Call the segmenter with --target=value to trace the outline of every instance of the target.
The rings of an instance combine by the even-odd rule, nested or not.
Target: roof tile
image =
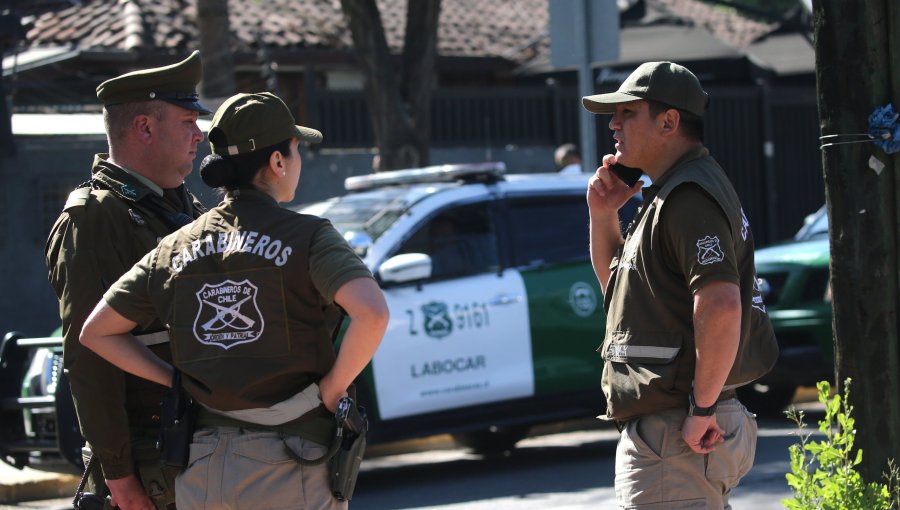
[[[27,37],[33,46],[65,45],[130,50],[146,43],[161,51],[185,52],[196,45],[197,35],[195,0],[84,0],[81,4],[44,13],[38,17]],[[548,0],[498,0],[488,3],[478,0],[442,0],[438,33],[438,53],[445,56],[498,57],[521,62],[548,52]],[[232,52],[255,52],[261,39],[270,49],[284,50],[327,47],[342,50],[351,49],[352,39],[344,21],[340,0],[228,0],[232,34]],[[726,9],[719,9],[698,0],[644,0],[650,4],[704,27],[732,46],[741,48],[773,30],[773,25],[752,20]],[[399,51],[403,43],[407,0],[377,0],[388,44],[392,51]]]

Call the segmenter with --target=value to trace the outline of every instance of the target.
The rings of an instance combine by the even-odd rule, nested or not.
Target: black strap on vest
[[[186,225],[193,222],[194,218],[184,213],[168,211],[159,204],[155,202],[153,197],[147,196],[139,202],[150,210],[173,231],[177,230]]]
[[[155,201],[155,197],[148,195],[139,201],[140,204],[148,209],[172,231],[177,230],[186,225],[193,222],[194,218],[184,213],[168,211]],[[80,184],[74,189],[79,189],[89,187],[93,190],[102,190],[113,191],[100,180],[91,179]]]

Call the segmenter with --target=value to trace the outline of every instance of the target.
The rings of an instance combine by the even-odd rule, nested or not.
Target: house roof
[[[46,12],[37,17],[28,33],[29,47],[57,46],[147,52],[185,53],[197,46],[196,2],[187,0],[88,0],[78,5]],[[486,4],[480,0],[444,0],[441,8],[438,43],[439,55],[455,57],[499,57],[518,62],[529,57],[529,47],[540,43],[547,30],[548,14],[546,0],[508,0]],[[261,47],[280,50],[313,49],[350,50],[352,43],[338,0],[228,0],[229,14],[233,34],[231,51],[253,53]],[[403,42],[406,0],[377,0],[387,41],[392,50],[399,51]]]
[[[48,1],[44,4],[46,11],[37,15],[27,35],[29,48],[61,46],[80,49],[134,51],[145,53],[184,54],[197,47],[196,0],[85,0],[63,8],[64,2]],[[521,64],[549,53],[548,0],[502,0],[486,3],[481,0],[442,0],[437,53],[445,57],[497,57]],[[231,52],[252,54],[262,46],[270,50],[349,50],[352,46],[351,36],[345,23],[339,0],[228,0],[230,20],[233,33]],[[717,7],[699,0],[644,0],[652,14],[638,24],[681,24],[704,28],[728,47],[742,49],[777,29],[777,23],[751,19],[732,9]],[[396,52],[402,47],[406,0],[377,0],[389,47]]]
[[[94,95],[93,87],[102,80],[133,68],[163,65],[198,48],[197,0],[11,0],[30,21],[25,43],[3,59],[3,75],[17,75],[16,87],[20,104],[78,104]],[[597,63],[598,67],[624,66],[651,60],[701,61],[705,59],[747,61],[776,73],[802,74],[813,71],[812,47],[799,37],[776,22],[748,17],[733,9],[713,6],[701,0],[628,0],[639,7],[637,16],[622,15],[620,57],[616,62]],[[442,0],[438,37],[439,68],[445,73],[509,72],[515,69],[524,74],[558,71],[550,66],[549,0]],[[230,49],[238,70],[258,73],[260,49],[264,49],[282,70],[309,65],[352,65],[352,41],[338,0],[228,0],[232,36]],[[377,0],[388,46],[398,53],[403,43],[407,0]]]
[[[754,19],[745,16],[733,9],[725,8],[694,0],[648,0],[653,8],[668,13],[695,26],[702,27],[729,46],[740,49],[745,48],[753,42],[770,33],[778,27],[778,23]]]

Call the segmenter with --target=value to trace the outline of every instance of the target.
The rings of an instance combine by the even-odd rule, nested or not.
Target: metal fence
[[[824,183],[818,146],[818,123],[815,92],[812,88],[778,88],[769,90],[752,86],[709,87],[713,99],[705,120],[705,142],[733,182],[756,233],[757,244],[766,244],[791,236],[800,226],[804,217],[824,203]],[[435,91],[432,102],[431,132],[433,147],[458,147],[555,145],[579,141],[578,122],[581,102],[574,88],[524,87],[509,86],[480,89],[442,89]],[[329,147],[371,147],[374,142],[364,95],[360,92],[321,92],[314,108],[316,125],[328,133]],[[601,154],[614,151],[606,117],[597,116],[598,145]]]

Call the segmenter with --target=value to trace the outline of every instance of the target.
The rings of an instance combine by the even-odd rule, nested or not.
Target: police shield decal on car
[[[425,303],[421,308],[424,319],[424,325],[425,333],[430,337],[440,339],[449,336],[452,332],[453,328],[446,303],[440,302]]]
[[[569,303],[574,313],[580,317],[588,317],[593,314],[597,307],[598,300],[593,288],[588,284],[579,280],[571,286],[569,294]]]
[[[237,282],[227,280],[215,285],[205,284],[196,294],[199,304],[194,323],[194,336],[203,344],[219,346],[227,350],[232,347],[257,340],[263,332],[264,323],[256,301],[258,288],[247,279]]]

